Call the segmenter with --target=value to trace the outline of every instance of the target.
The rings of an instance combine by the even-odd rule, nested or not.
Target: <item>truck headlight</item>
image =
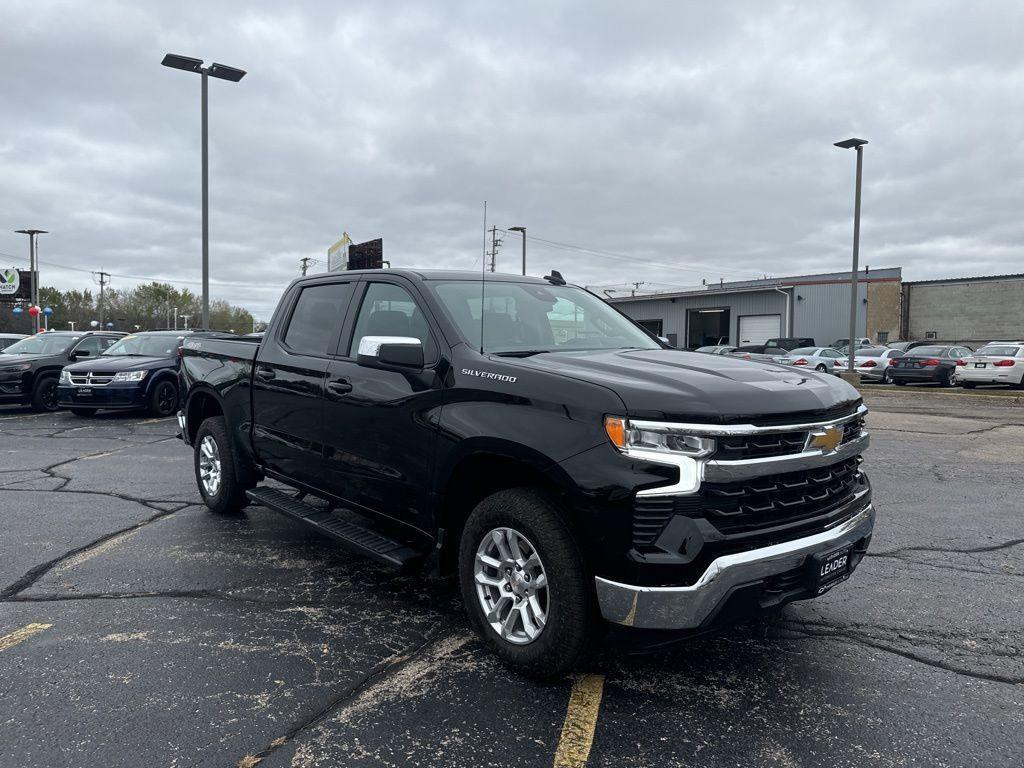
[[[61,370],[59,381],[60,384],[71,384],[71,374],[66,368]]]
[[[149,371],[140,370],[136,371],[117,372],[114,377],[113,381],[118,382],[135,382],[142,381]]]
[[[612,443],[621,451],[626,452],[630,450],[649,451],[687,456],[695,458],[708,456],[715,451],[715,439],[686,433],[670,422],[631,421],[621,417],[607,416],[604,421],[605,431]]]
[[[0,367],[0,372],[20,372],[29,370],[33,365],[30,363],[22,363],[22,364],[6,366]]]

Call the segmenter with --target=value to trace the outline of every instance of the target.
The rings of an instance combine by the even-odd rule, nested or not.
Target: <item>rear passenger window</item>
[[[293,352],[315,355],[326,355],[331,344],[342,324],[352,295],[353,284],[348,282],[308,286],[302,289],[299,298],[293,311],[283,340],[286,347]]]
[[[428,364],[435,358],[436,350],[425,316],[409,292],[400,286],[387,283],[371,283],[368,287],[359,312],[350,346],[349,355],[353,357],[358,349],[360,340],[366,336],[382,336],[416,338],[423,344],[424,357]]]

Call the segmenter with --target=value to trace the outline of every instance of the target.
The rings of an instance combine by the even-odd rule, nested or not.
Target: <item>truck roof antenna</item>
[[[566,285],[566,281],[562,276],[557,270],[551,270],[551,274],[544,276],[544,279],[555,285],[563,286]]]

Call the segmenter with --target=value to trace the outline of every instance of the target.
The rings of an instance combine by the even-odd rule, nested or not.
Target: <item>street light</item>
[[[855,349],[858,275],[862,174],[863,147],[868,141],[856,138],[852,138],[838,142],[833,145],[845,149],[856,149],[856,159],[855,204],[854,218],[853,253],[851,279],[850,317],[847,359],[848,363],[848,372],[853,375],[855,368]]]
[[[515,226],[508,229],[511,231],[520,232],[522,235],[522,275],[526,276],[526,233],[527,231],[525,227]]]
[[[201,152],[202,196],[202,327],[209,327],[209,214],[208,191],[208,76],[235,82],[240,81],[247,73],[243,70],[216,63],[204,68],[202,60],[174,54],[166,54],[161,64],[171,68],[201,74]]]
[[[25,234],[29,235],[30,257],[30,306],[34,307],[38,305],[38,282],[37,243],[36,239],[37,235],[49,233],[47,231],[35,229],[15,230],[16,233]],[[34,317],[34,332],[39,333],[39,317],[37,313]]]

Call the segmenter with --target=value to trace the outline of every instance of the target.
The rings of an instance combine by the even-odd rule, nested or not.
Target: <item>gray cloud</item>
[[[53,3],[8,1],[0,7],[0,56],[4,118],[0,146],[0,252],[21,256],[28,247],[12,230],[30,225],[53,231],[40,242],[43,261],[130,275],[199,280],[198,78],[158,66],[164,52],[173,51],[239,66],[251,73],[239,84],[211,81],[211,193],[214,296],[240,303],[266,318],[303,255],[325,260],[325,250],[346,228],[357,240],[384,235],[386,255],[395,265],[480,268],[482,199],[498,227],[523,224],[537,237],[628,255],[634,262],[530,243],[532,270],[558,269],[575,281],[607,286],[642,279],[655,289],[741,276],[841,269],[849,264],[854,156],[830,145],[852,134],[867,137],[862,257],[871,266],[903,265],[908,279],[1024,270],[1021,221],[1024,64],[1018,39],[1024,8],[1019,3],[625,4],[608,2],[464,3]],[[44,266],[44,280],[68,287],[89,281],[87,275]],[[499,270],[516,271],[520,241],[512,234],[499,257]]]

